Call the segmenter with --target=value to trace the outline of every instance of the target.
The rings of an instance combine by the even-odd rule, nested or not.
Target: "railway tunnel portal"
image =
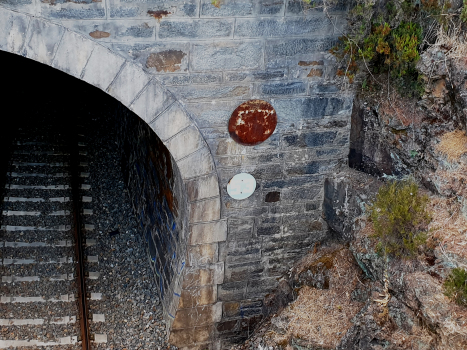
[[[187,191],[176,160],[150,126],[112,97],[94,87],[47,66],[3,51],[0,56],[3,63],[12,68],[20,66],[25,77],[33,75],[36,79],[26,86],[14,81],[4,81],[10,89],[3,95],[6,100],[28,100],[12,119],[4,121],[1,132],[2,202],[1,233],[2,243],[2,325],[12,327],[0,342],[2,348],[29,346],[74,346],[89,336],[89,347],[121,346],[122,335],[139,336],[131,333],[142,327],[129,319],[140,318],[128,309],[132,299],[139,301],[133,306],[148,318],[153,328],[163,308],[163,318],[168,331],[174,321],[181,296],[200,287],[194,278],[184,289],[182,276],[189,276],[198,267],[187,257],[189,218]],[[56,319],[89,320],[82,328],[81,336],[70,324],[72,335],[67,337]],[[45,340],[34,329],[43,324],[56,324],[55,329],[45,329],[56,338]],[[73,246],[84,246],[81,258],[73,253]],[[79,178],[78,195],[74,195],[74,177]],[[51,93],[47,81],[62,88]],[[77,226],[83,237],[72,236]],[[26,334],[20,326],[33,326]],[[85,308],[79,311],[73,307],[75,303]],[[81,219],[72,222],[75,211]],[[126,325],[128,329],[119,329],[118,323]],[[128,318],[125,322],[117,322],[119,317]],[[78,287],[84,279],[83,293]],[[131,269],[125,268],[125,264],[135,264]],[[125,247],[127,256],[120,254]],[[140,261],[143,247],[144,262]],[[141,305],[140,298],[146,302],[146,306]],[[120,306],[124,311],[112,310]]]
[[[327,52],[335,43],[343,25],[347,6],[344,2],[327,12],[303,7],[301,1],[227,1],[218,7],[205,0],[184,2],[170,1],[151,5],[136,3],[129,6],[111,2],[107,8],[100,3],[64,3],[55,8],[42,2],[37,8],[24,3],[3,1],[0,8],[0,49],[29,58],[62,71],[104,91],[123,105],[118,110],[119,120],[134,120],[120,129],[121,135],[132,142],[122,143],[126,181],[143,234],[156,229],[157,214],[151,217],[150,208],[155,206],[151,186],[158,182],[146,179],[156,173],[164,183],[158,183],[167,214],[176,208],[180,222],[168,218],[164,224],[164,240],[175,227],[182,246],[177,254],[162,247],[164,261],[176,260],[173,277],[158,286],[164,285],[164,315],[169,325],[171,343],[183,348],[222,348],[246,338],[267,311],[263,299],[278,286],[278,278],[317,242],[327,237],[327,227],[321,216],[324,177],[346,161],[348,151],[352,96],[341,92],[333,83],[335,72],[334,60]],[[233,141],[228,132],[228,121],[233,111],[249,98],[267,100],[277,112],[277,126],[274,134],[265,141],[254,146],[245,146]],[[227,184],[233,176],[242,172],[251,173],[258,184],[253,195],[242,201],[233,200],[227,193]],[[154,239],[147,249],[151,260],[163,240]],[[165,166],[154,170],[147,159],[161,157]],[[151,147],[132,148],[136,140],[146,140]],[[140,119],[126,118],[134,112]],[[155,277],[164,275],[155,269]]]

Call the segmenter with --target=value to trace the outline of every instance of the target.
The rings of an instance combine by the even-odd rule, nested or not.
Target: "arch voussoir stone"
[[[202,148],[198,151],[184,158],[177,162],[182,175],[184,179],[189,179],[197,177],[211,173],[215,170],[215,166],[210,151],[207,146]]]
[[[125,63],[125,59],[113,53],[106,48],[100,45],[95,45],[92,53],[81,75],[81,79],[88,83],[101,89],[102,90],[106,91],[117,75]]]
[[[173,157],[177,160],[182,159],[199,150],[205,146],[204,141],[198,129],[194,125],[190,125],[175,135],[164,143],[171,153]]]
[[[141,67],[127,60],[91,39],[76,33],[59,24],[0,7],[0,50],[21,55],[58,69],[84,81],[106,92],[121,102],[148,124],[165,144],[173,156],[183,179],[189,203],[189,226],[188,230],[186,266],[181,268],[180,279],[173,286],[174,298],[165,312],[169,321],[170,341],[180,347],[203,347],[207,344],[212,344],[215,324],[220,321],[222,314],[222,303],[217,301],[217,286],[223,283],[224,275],[224,263],[218,260],[219,242],[226,241],[227,227],[226,221],[221,221],[219,183],[212,155],[204,139],[196,125],[182,106],[171,93]]]
[[[65,28],[49,22],[36,18],[31,18],[26,35],[24,44],[20,54],[24,56],[44,64],[51,65],[59,46],[62,37],[66,30]]]
[[[131,104],[142,91],[152,78],[140,68],[137,65],[127,62],[123,67],[107,90],[109,94],[118,100],[127,107],[131,107]]]
[[[26,34],[29,24],[31,18],[29,16],[0,8],[0,33],[4,33],[0,37],[0,48],[5,51],[13,53],[19,54],[24,45]]]
[[[188,199],[193,202],[198,200],[220,196],[220,191],[218,185],[218,181],[217,174],[211,172],[210,174],[191,179],[186,181],[186,184]]]
[[[193,125],[192,121],[181,105],[180,103],[174,103],[166,110],[161,114],[153,119],[149,124],[164,143],[166,141],[184,129],[192,125]]]
[[[92,53],[93,49],[97,46],[93,42],[82,37],[81,35],[65,30],[51,66],[69,74],[77,78],[80,78],[85,67]]]
[[[131,110],[147,123],[149,124],[163,112],[171,106],[175,101],[174,96],[158,82],[154,77],[151,81],[133,102],[130,107]]]

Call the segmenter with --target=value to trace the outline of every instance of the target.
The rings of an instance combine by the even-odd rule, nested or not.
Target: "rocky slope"
[[[433,220],[430,225],[430,238],[424,250],[414,259],[383,258],[376,250],[376,241],[372,236],[373,232],[372,225],[365,216],[365,205],[371,201],[381,181],[371,176],[347,168],[327,184],[328,201],[333,204],[334,211],[330,214],[331,209],[325,214],[330,226],[341,230],[340,242],[329,242],[318,247],[296,265],[282,282],[282,287],[271,300],[270,305],[279,305],[288,298],[294,300],[270,316],[250,340],[240,348],[246,349],[271,348],[278,349],[353,349],[357,350],[398,349],[467,349],[467,309],[456,304],[444,295],[443,282],[451,269],[458,266],[465,267],[466,257],[465,249],[467,228],[467,221],[463,214],[461,204],[456,200],[432,194],[430,200],[430,210],[433,214]],[[350,227],[350,233],[344,236],[344,231]]]

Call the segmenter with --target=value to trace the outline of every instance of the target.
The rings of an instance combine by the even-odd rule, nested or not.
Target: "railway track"
[[[102,292],[88,290],[86,286],[88,279],[99,279],[98,256],[86,256],[86,249],[96,244],[95,239],[90,239],[95,226],[86,223],[86,218],[92,216],[92,200],[87,161],[85,126],[58,128],[54,122],[43,119],[21,129],[17,137],[8,172],[2,211],[0,237],[1,235],[0,349],[92,349],[107,341],[107,335],[91,333],[90,324],[106,321],[104,315],[98,313]],[[89,300],[94,300],[92,314],[89,305]]]

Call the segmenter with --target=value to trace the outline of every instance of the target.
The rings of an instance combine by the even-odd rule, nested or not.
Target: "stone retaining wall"
[[[147,124],[126,108],[120,105],[116,116],[119,133],[119,145],[122,161],[122,169],[133,207],[135,213],[139,221],[139,230],[144,236],[147,246],[147,251],[160,297],[164,308],[164,313],[169,329],[175,317],[181,290],[181,283],[186,263],[188,223],[188,201],[182,178],[175,161],[168,150]]]

